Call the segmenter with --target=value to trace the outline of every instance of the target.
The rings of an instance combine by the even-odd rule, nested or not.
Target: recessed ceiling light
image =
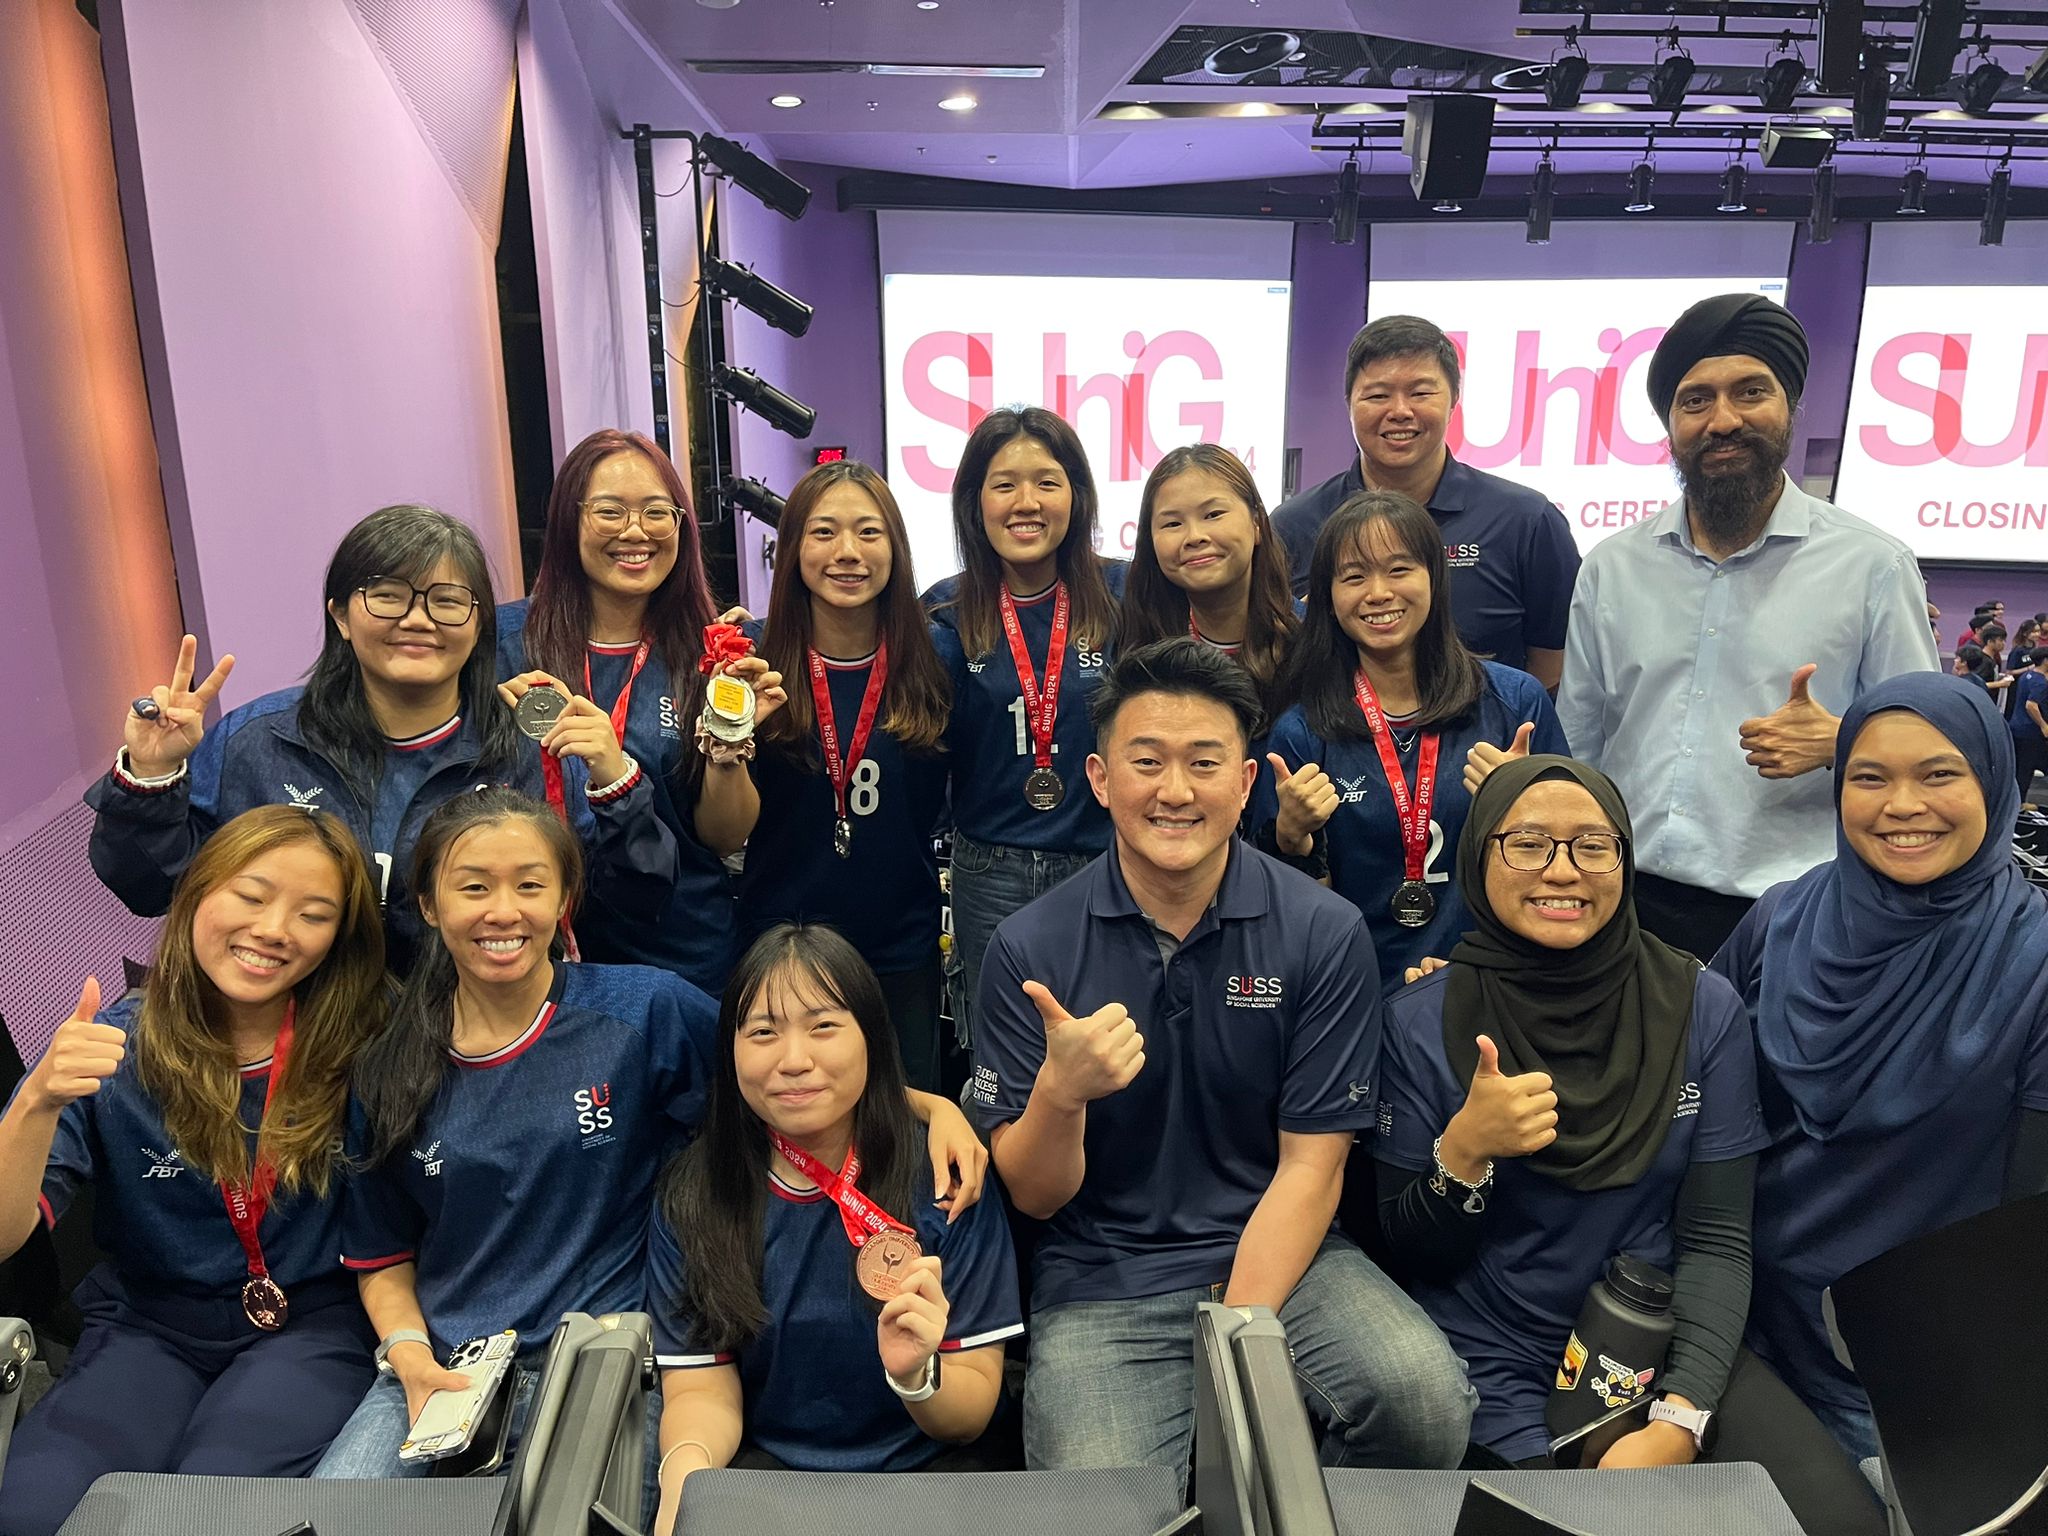
[[[917,8],[924,11],[936,10],[938,8],[939,0],[917,0]]]
[[[972,111],[977,105],[976,97],[964,94],[957,94],[941,99],[938,104],[941,109],[954,112]]]
[[[803,104],[803,98],[793,94],[779,94],[769,98],[771,105],[778,108],[789,109],[798,107]]]

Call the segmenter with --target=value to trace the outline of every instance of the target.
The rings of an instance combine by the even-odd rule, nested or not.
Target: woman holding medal
[[[900,1063],[880,986],[852,946],[828,927],[780,926],[761,937],[742,960],[724,997],[703,1132],[663,1173],[646,1284],[662,1378],[659,1536],[673,1531],[684,1478],[703,1467],[780,1465],[807,1470],[898,1471],[934,1468],[948,1446],[973,1441],[987,1428],[1000,1398],[1005,1340],[1022,1332],[1014,1254],[1001,1205],[990,1200],[951,1218],[922,1198],[917,1128],[904,1106]]]
[[[967,440],[951,489],[954,526],[963,570],[925,593],[934,642],[951,678],[953,705],[947,736],[955,833],[951,865],[953,1018],[966,1040],[982,956],[1000,921],[1090,862],[1108,846],[1108,815],[1085,786],[1084,765],[1096,742],[1086,704],[1115,651],[1126,564],[1096,555],[1098,493],[1080,441],[1069,424],[1043,407],[1027,406],[986,414]]]
[[[1363,492],[1348,499],[1322,527],[1312,559],[1303,628],[1292,649],[1291,680],[1297,702],[1271,732],[1268,766],[1255,791],[1253,821],[1286,858],[1326,866],[1330,885],[1365,915],[1389,993],[1425,955],[1444,955],[1471,921],[1449,868],[1471,799],[1464,775],[1467,753],[1480,744],[1511,743],[1505,755],[1567,750],[1550,698],[1530,675],[1474,657],[1459,638],[1447,598],[1447,568],[1441,535],[1423,507],[1397,492]]]
[[[780,675],[804,679],[761,734],[761,752],[751,767],[763,810],[750,832],[738,893],[742,933],[749,939],[784,921],[827,923],[849,940],[877,974],[912,1086],[936,1092],[940,1086],[940,894],[933,840],[945,807],[947,763],[942,749],[951,701],[947,675],[934,650],[919,600],[902,515],[885,481],[864,463],[843,461],[815,467],[792,489],[777,531],[778,563],[761,644],[766,665]]]
[[[16,1250],[39,1218],[53,1224],[84,1185],[94,1190],[96,1239],[109,1256],[77,1289],[86,1327],[65,1373],[20,1425],[0,1488],[0,1533],[50,1536],[97,1476],[114,1470],[298,1477],[309,1471],[366,1387],[371,1334],[339,1255],[347,1074],[359,1047],[381,1025],[384,945],[374,886],[356,841],[338,819],[315,810],[272,805],[246,812],[217,830],[193,856],[176,889],[143,992],[100,1011],[98,983],[91,981],[0,1119],[0,1257]]]
[[[660,901],[613,901],[600,884],[591,891],[579,935],[587,959],[660,965],[715,995],[732,961],[735,927],[732,890],[721,859],[739,848],[758,805],[740,750],[710,758],[693,747],[706,699],[705,632],[717,611],[708,586],[698,532],[683,482],[668,455],[641,434],[605,428],[587,437],[567,454],[554,481],[532,596],[498,609],[498,665],[514,695],[546,677],[570,679],[570,692],[599,704],[626,751],[646,769],[653,809],[677,846],[677,879]],[[597,809],[583,790],[592,773],[566,762],[546,783],[548,798],[589,841]],[[782,697],[779,678],[769,677],[766,663],[740,652],[719,673],[747,682],[758,695],[755,724],[765,724]]]
[[[303,686],[277,690],[230,711],[209,731],[203,721],[235,663],[228,655],[196,684],[196,640],[185,637],[169,680],[130,706],[115,767],[85,795],[97,814],[89,849],[94,871],[131,910],[148,916],[164,912],[177,877],[215,827],[250,807],[282,801],[335,814],[355,835],[374,867],[386,916],[392,969],[402,975],[423,932],[403,879],[421,826],[438,804],[486,779],[541,793],[544,766],[574,757],[586,770],[593,885],[615,906],[665,901],[675,873],[675,841],[654,814],[651,788],[599,709],[585,699],[565,699],[551,720],[529,720],[537,751],[496,687],[495,610],[484,551],[466,524],[425,506],[381,508],[345,534],[326,570],[323,646]]]

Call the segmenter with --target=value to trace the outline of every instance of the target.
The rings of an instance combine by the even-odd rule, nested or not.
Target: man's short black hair
[[[1144,694],[1158,693],[1203,699],[1224,705],[1235,716],[1247,747],[1262,720],[1258,688],[1242,664],[1215,647],[1191,636],[1172,636],[1122,652],[1111,665],[1090,699],[1090,716],[1099,740],[1107,738],[1119,710],[1129,701]]]
[[[2001,640],[2009,638],[2008,630],[2001,623],[1993,621],[1974,627],[1978,644],[1987,646],[1993,640]]]
[[[1359,372],[1371,363],[1423,354],[1432,357],[1446,376],[1454,401],[1461,392],[1461,374],[1457,351],[1443,331],[1431,321],[1414,315],[1386,316],[1368,323],[1355,334],[1347,353],[1344,393],[1348,401]]]

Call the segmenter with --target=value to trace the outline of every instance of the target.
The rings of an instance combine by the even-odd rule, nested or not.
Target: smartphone
[[[457,1348],[446,1363],[449,1370],[467,1375],[470,1384],[461,1390],[437,1390],[427,1399],[398,1452],[402,1462],[432,1461],[459,1454],[469,1447],[479,1423],[514,1359],[517,1346],[517,1332],[510,1330],[472,1340]]]

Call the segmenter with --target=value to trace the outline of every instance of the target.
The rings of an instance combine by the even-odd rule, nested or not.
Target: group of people
[[[1359,459],[1269,517],[1245,466],[1213,444],[1173,449],[1148,478],[1129,565],[1097,555],[1097,489],[1073,428],[1035,406],[988,412],[970,434],[952,489],[961,572],[920,591],[902,516],[883,476],[851,461],[816,468],[789,495],[766,614],[718,613],[677,469],[643,436],[599,431],[560,466],[530,598],[499,605],[475,535],[428,507],[385,507],[348,532],[327,568],[322,649],[304,683],[208,719],[234,658],[201,670],[193,640],[127,715],[113,768],[91,791],[93,868],[130,908],[166,917],[148,979],[106,1008],[91,981],[0,1119],[0,1247],[11,1252],[90,1184],[105,1261],[78,1294],[86,1327],[65,1373],[18,1430],[0,1490],[0,1533],[53,1532],[95,1476],[112,1469],[354,1477],[419,1475],[399,1447],[465,1341],[512,1330],[515,1425],[562,1312],[650,1311],[661,1369],[646,1471],[655,1532],[672,1532],[689,1475],[726,1464],[866,1471],[991,1464],[1023,1334],[1022,1453],[1030,1466],[1185,1464],[1192,1432],[1192,1309],[1203,1299],[1278,1311],[1331,1463],[1423,1467],[1522,1465],[1547,1455],[1544,1404],[1583,1298],[1616,1254],[1672,1271],[1674,1334],[1654,1405],[1600,1466],[1762,1460],[1811,1531],[1883,1529],[1857,1461],[1877,1450],[1866,1399],[1827,1345],[1821,1290],[1896,1242],[2048,1183],[2048,965],[2048,904],[2014,870],[2015,736],[1981,689],[1939,673],[1911,554],[1784,475],[1806,341],[1784,310],[1737,294],[1680,316],[1648,370],[1682,488],[1671,508],[1578,558],[1555,507],[1448,455],[1457,352],[1427,320],[1376,320],[1352,341],[1344,383]],[[751,735],[706,705],[744,683]]]
[[[2005,603],[1994,599],[1979,605],[1958,638],[1951,665],[1954,675],[1967,679],[1995,697],[2013,735],[2017,780],[2023,803],[2031,793],[2037,773],[2048,772],[2048,692],[2048,610],[2021,620],[2009,632],[2005,623]]]

